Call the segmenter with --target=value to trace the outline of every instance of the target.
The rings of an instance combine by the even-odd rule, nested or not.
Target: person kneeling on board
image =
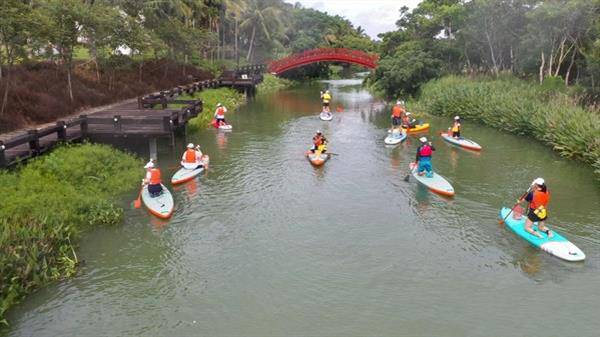
[[[460,117],[455,115],[454,120],[452,127],[450,128],[449,129],[448,135],[451,135],[452,137],[457,139],[460,138],[460,127],[461,129]]]
[[[550,194],[543,178],[536,178],[533,182],[526,196],[518,200],[519,203],[525,201],[529,202],[529,207],[527,215],[527,219],[525,225],[525,230],[531,234],[543,239],[542,235],[533,229],[533,223],[535,222],[539,223],[537,227],[538,231],[546,233],[549,239],[553,236],[552,232],[546,227],[544,223],[547,218],[547,212],[546,208],[550,198]]]
[[[421,145],[417,149],[416,157],[416,161],[418,165],[417,173],[422,176],[426,172],[426,177],[432,177],[433,175],[431,161],[432,152],[436,150],[435,149],[432,144],[432,143],[428,141],[426,137],[421,137],[420,139]]]
[[[410,112],[406,112],[404,115],[404,117],[402,119],[402,126],[407,129],[415,127],[417,124],[417,123],[416,119],[413,118],[411,113]]]
[[[184,168],[191,170],[202,167],[203,166],[202,159],[203,154],[200,150],[200,146],[198,144],[195,148],[193,143],[189,143],[187,146],[187,150],[184,153],[182,157],[181,164]]]
[[[403,102],[400,100],[398,100],[392,109],[392,116],[391,114],[392,119],[392,123],[393,129],[399,128],[402,122],[402,118],[405,112],[405,110],[403,107]]]
[[[151,160],[143,167],[146,169],[146,176],[144,180],[143,178],[142,185],[148,184],[148,191],[151,197],[155,197],[159,196],[162,192],[161,178],[161,174],[160,170],[156,167],[153,159],[149,159]]]
[[[314,154],[317,150],[321,153],[325,153],[326,151],[326,147],[327,139],[322,135],[321,131],[317,131],[315,135],[312,140],[313,140],[313,146],[312,146],[310,151]]]
[[[217,103],[217,107],[215,111],[214,117],[216,121],[217,126],[227,125],[225,118],[225,114],[227,111],[226,107],[224,107],[221,103]]]

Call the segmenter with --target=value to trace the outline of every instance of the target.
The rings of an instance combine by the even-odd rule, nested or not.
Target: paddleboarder
[[[154,158],[150,160],[144,167],[146,170],[146,176],[142,181],[142,185],[148,184],[148,191],[153,198],[159,196],[162,192],[161,178],[161,174],[160,170],[156,167]]]
[[[323,93],[322,91],[320,92],[321,96],[320,96],[322,101],[323,111],[329,113],[330,113],[330,102],[332,98],[329,90],[327,90]]]
[[[227,111],[226,107],[224,107],[221,103],[217,103],[217,107],[215,111],[214,117],[216,121],[216,126],[218,127],[223,125],[227,125],[225,118],[225,114]]]
[[[453,138],[460,138],[460,130],[461,128],[460,117],[455,115],[453,124],[451,128],[449,128],[449,131],[451,131],[451,134]]]
[[[184,168],[189,169],[193,169],[198,168],[202,166],[202,158],[203,154],[200,150],[200,144],[195,147],[193,143],[189,143],[187,146],[187,149],[182,156],[181,164]]]
[[[396,105],[393,106],[391,115],[392,121],[393,129],[399,128],[402,122],[402,118],[405,112],[405,110],[403,106],[403,101],[399,100],[397,100]]]
[[[313,154],[314,153],[318,150],[321,154],[326,152],[326,147],[327,139],[323,136],[321,131],[317,130],[316,134],[312,137],[313,144],[310,150]]]
[[[417,173],[421,176],[424,174],[429,178],[433,177],[433,173],[432,169],[431,160],[432,153],[435,149],[432,144],[432,143],[428,141],[426,137],[421,137],[420,139],[421,145],[417,148],[416,157],[416,162],[418,165]]]
[[[543,178],[536,178],[532,183],[529,192],[524,198],[518,199],[518,203],[525,201],[529,202],[527,217],[525,224],[525,230],[531,234],[543,239],[543,236],[538,231],[546,233],[549,239],[553,236],[552,232],[546,227],[544,223],[547,218],[547,205],[550,199],[550,194]],[[533,223],[538,222],[537,231],[533,229]]]

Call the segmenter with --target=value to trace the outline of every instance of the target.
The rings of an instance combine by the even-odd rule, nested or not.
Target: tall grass
[[[0,248],[0,323],[7,324],[3,319],[5,311],[29,292],[51,281],[70,276],[76,271],[77,259],[73,243],[80,233],[91,226],[116,224],[122,220],[123,210],[116,204],[121,194],[134,188],[142,174],[140,161],[132,156],[107,146],[86,144],[61,147],[14,172],[0,171]]]
[[[178,98],[183,100],[190,99],[201,99],[203,102],[203,110],[198,116],[190,120],[188,124],[191,129],[203,129],[207,127],[213,118],[217,103],[221,103],[228,109],[229,113],[233,112],[236,109],[244,102],[244,95],[234,89],[222,87],[222,88],[202,90],[191,95],[183,95]],[[168,105],[172,107],[177,105]]]
[[[271,74],[265,74],[263,80],[257,87],[257,91],[258,95],[270,94],[290,87],[298,83],[295,81],[278,77]]]
[[[595,167],[596,173],[600,174],[600,116],[597,111],[588,110],[577,105],[575,99],[562,92],[529,82],[510,77],[495,79],[482,78],[476,79],[454,76],[449,76],[439,79],[430,81],[423,86],[415,108],[435,115],[448,116],[459,115],[463,118],[480,122],[516,134],[530,136],[547,144],[564,156],[589,163]]]

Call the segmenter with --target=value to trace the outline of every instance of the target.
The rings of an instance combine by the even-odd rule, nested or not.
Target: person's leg
[[[431,163],[430,161],[427,161],[424,165],[426,172],[426,176],[430,178],[434,176],[433,175]]]
[[[538,224],[538,230],[547,234],[548,238],[552,238],[553,236],[553,234],[551,230],[550,231],[548,227],[546,227],[545,222],[546,219],[542,220],[544,221],[539,221]]]
[[[525,229],[527,232],[540,238],[542,238],[541,234],[540,234],[534,230],[533,229],[533,223],[536,219],[535,214],[530,210],[529,210],[525,225]]]

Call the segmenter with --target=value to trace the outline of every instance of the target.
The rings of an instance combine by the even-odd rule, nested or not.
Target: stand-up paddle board
[[[325,112],[321,112],[319,116],[320,119],[324,121],[331,121],[333,119],[333,115],[331,113]]]
[[[420,176],[417,172],[418,165],[412,161],[409,166],[409,167],[414,178],[432,191],[439,194],[446,196],[454,196],[455,192],[452,186],[445,178],[438,174],[434,172],[432,177],[427,177],[425,174]]]
[[[141,197],[144,204],[152,214],[160,218],[164,219],[168,218],[172,215],[174,207],[174,203],[172,195],[166,186],[162,185],[162,191],[160,195],[155,197],[151,197],[148,189],[148,185],[144,186]]]
[[[447,142],[457,146],[471,150],[477,151],[481,151],[482,147],[478,144],[472,140],[460,137],[461,138],[455,138],[450,135],[447,133],[440,133],[440,136]]]
[[[402,142],[407,139],[407,134],[406,132],[402,132],[399,128],[395,130],[388,130],[388,136],[384,139],[384,143],[387,145],[394,145],[398,144]]]

